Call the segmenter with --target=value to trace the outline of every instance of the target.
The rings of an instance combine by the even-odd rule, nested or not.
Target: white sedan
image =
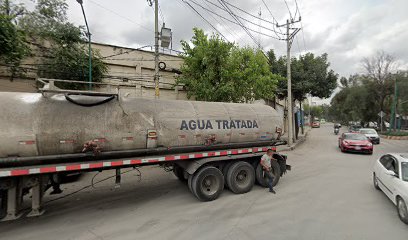
[[[404,223],[408,224],[408,212],[407,208],[408,198],[408,153],[391,153],[383,156],[375,162],[373,172],[373,179],[374,187],[383,191],[397,207],[398,214],[400,218]]]

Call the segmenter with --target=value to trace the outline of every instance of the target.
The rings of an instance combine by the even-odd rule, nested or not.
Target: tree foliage
[[[88,81],[89,71],[87,40],[83,27],[76,26],[68,21],[67,14],[68,5],[65,0],[34,0],[35,7],[32,11],[28,11],[21,5],[15,5],[11,0],[3,2],[7,3],[8,8],[4,7],[0,10],[8,12],[10,16],[14,16],[13,21],[9,21],[4,23],[6,27],[3,28],[3,18],[2,18],[0,34],[6,30],[11,39],[18,39],[15,41],[4,41],[12,46],[2,43],[1,48],[8,48],[11,55],[15,57],[17,63],[26,56],[25,49],[21,46],[27,46],[26,41],[31,45],[32,51],[37,60],[36,65],[38,77],[42,77],[69,80]],[[107,71],[107,67],[98,52],[92,50],[92,80],[95,82],[100,82],[103,76]],[[84,84],[76,84],[58,83],[57,86],[64,88],[79,89],[87,86]]]
[[[378,121],[379,118],[378,113],[382,111],[386,113],[385,121],[389,121],[394,94],[394,85],[396,80],[398,87],[399,102],[403,102],[403,99],[407,99],[408,89],[408,78],[406,72],[395,73],[394,58],[390,55],[382,51],[378,51],[372,58],[364,58],[362,62],[366,72],[360,75],[353,75],[348,78],[344,78],[340,79],[342,90],[336,94],[332,100],[331,105],[330,114],[338,120],[343,122],[356,121],[364,123]],[[398,106],[397,112],[401,113],[404,115],[408,114],[403,103]]]
[[[208,36],[204,34],[203,30],[194,28],[194,35],[191,40],[191,45],[186,41],[181,42],[184,52],[183,56],[184,62],[181,68],[182,74],[177,80],[177,84],[183,84],[188,91],[188,98],[194,96],[196,100],[234,102],[246,102],[258,99],[272,99],[277,81],[280,77],[270,72],[268,63],[262,52],[254,50],[250,48],[240,48],[232,43],[226,42],[217,35]]]
[[[15,24],[16,19],[26,11],[21,5],[17,5],[13,4],[8,1],[0,1],[0,63],[4,64],[3,66],[7,67],[11,73],[11,81],[18,71],[20,65],[23,58],[30,54],[30,50],[25,40],[25,33],[18,28]]]
[[[328,56],[326,53],[316,57],[313,53],[308,53],[297,58],[291,58],[291,69],[292,93],[294,100],[303,101],[308,93],[316,97],[325,98],[329,97],[337,86],[338,75],[333,70],[329,69],[330,65],[328,61]],[[276,58],[274,51],[270,49],[268,55],[271,65],[271,71],[282,76],[287,76],[286,57],[283,56]],[[287,80],[286,78],[278,82],[278,95],[281,99],[287,96]]]

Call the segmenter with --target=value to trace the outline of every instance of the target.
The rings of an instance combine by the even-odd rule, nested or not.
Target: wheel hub
[[[219,182],[218,182],[216,177],[212,175],[209,175],[204,178],[201,183],[201,189],[204,190],[202,191],[207,193],[205,194],[211,195],[217,192],[217,190],[219,186]]]

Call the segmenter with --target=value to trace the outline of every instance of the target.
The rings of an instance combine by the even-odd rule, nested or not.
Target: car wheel
[[[378,185],[378,180],[375,173],[373,173],[373,184],[375,188],[375,189],[380,190],[380,189]]]
[[[401,197],[398,197],[397,200],[397,208],[399,217],[403,223],[408,224],[408,212],[407,207],[404,201]]]

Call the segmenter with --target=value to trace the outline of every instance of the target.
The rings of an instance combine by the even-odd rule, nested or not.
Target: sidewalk
[[[311,129],[310,127],[306,126],[304,129],[304,134],[301,134],[301,129],[299,129],[298,139],[289,147],[288,145],[277,146],[277,151],[280,152],[285,151],[289,151],[293,150],[305,141]],[[286,132],[281,138],[282,140],[286,140],[287,142],[288,136]]]

